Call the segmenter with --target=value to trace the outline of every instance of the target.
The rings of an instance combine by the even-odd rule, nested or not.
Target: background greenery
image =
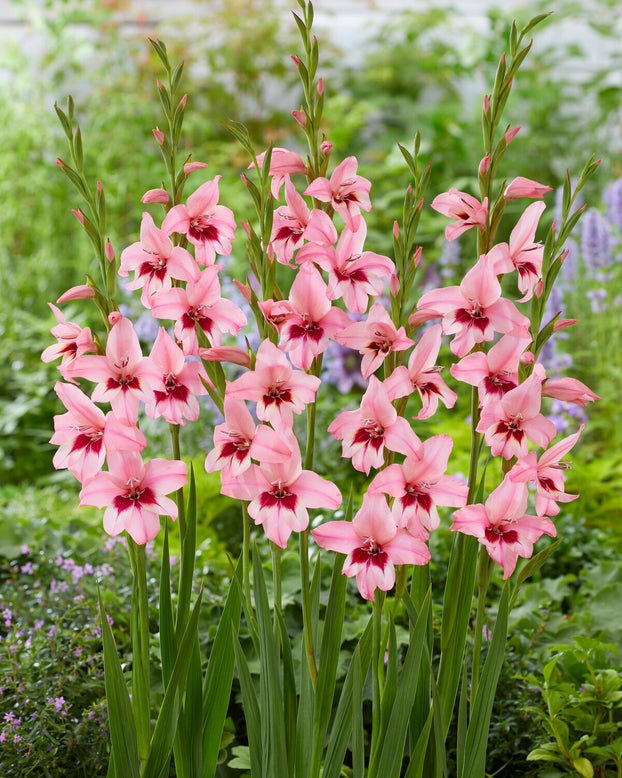
[[[109,610],[120,630],[127,621],[129,570],[118,547],[105,548],[98,513],[76,509],[78,485],[68,473],[52,471],[51,417],[60,410],[53,390],[57,368],[39,361],[54,321],[46,304],[70,286],[81,282],[94,265],[89,245],[70,212],[76,199],[54,161],[67,153],[51,104],[72,92],[83,132],[88,176],[102,181],[107,197],[110,239],[117,253],[137,239],[143,191],[160,185],[163,172],[151,131],[160,119],[155,83],[159,70],[141,29],[131,35],[114,23],[121,2],[51,0],[43,5],[15,2],[42,46],[35,79],[32,61],[16,47],[2,46],[0,94],[0,450],[0,611],[12,613],[0,620],[0,716],[5,738],[0,754],[2,775],[52,774],[92,775],[106,759],[106,742],[91,725],[103,712],[102,686],[91,671],[101,661],[93,611],[96,594],[94,572],[75,577],[69,559],[81,569],[110,563],[116,569]],[[535,744],[528,704],[546,713],[542,670],[557,645],[584,636],[620,647],[622,636],[613,626],[621,592],[622,420],[618,398],[622,372],[620,350],[610,346],[622,342],[622,199],[605,194],[622,174],[621,140],[622,52],[616,44],[616,2],[556,2],[555,15],[536,33],[534,47],[518,77],[508,108],[508,122],[522,127],[507,156],[507,176],[524,175],[557,187],[594,152],[604,160],[584,199],[593,213],[590,232],[576,229],[558,305],[582,324],[558,343],[549,363],[584,381],[603,398],[589,412],[590,420],[568,477],[567,490],[582,497],[564,507],[558,522],[565,544],[537,581],[525,587],[514,620],[510,653],[491,736],[490,771],[503,775],[566,775],[564,763],[525,761]],[[476,191],[475,175],[481,154],[479,119],[482,95],[490,86],[501,46],[507,41],[511,16],[493,7],[477,28],[460,10],[432,8],[399,14],[374,34],[354,65],[347,65],[336,44],[322,45],[326,90],[326,132],[338,159],[356,153],[362,174],[373,181],[368,247],[383,254],[392,251],[392,229],[409,176],[395,142],[410,146],[416,129],[433,164],[428,199],[451,186]],[[168,30],[147,29],[154,38],[164,34],[172,61],[185,58],[188,105],[184,141],[194,160],[210,162],[206,178],[221,172],[221,198],[242,218],[250,218],[250,205],[238,176],[248,163],[220,122],[229,118],[245,122],[257,147],[290,144],[294,126],[289,111],[301,103],[289,54],[296,49],[294,26],[278,0],[232,0],[205,13],[206,3],[196,3],[197,13]],[[226,551],[236,555],[241,531],[237,511],[201,467],[214,419],[206,406],[203,423],[186,440],[200,475],[201,552],[215,612],[219,606],[219,584],[227,574]],[[419,237],[424,248],[423,283],[454,283],[475,255],[469,235],[450,251],[442,236],[446,220],[426,207]],[[569,648],[548,680],[562,682],[562,671],[570,673],[564,710],[578,706],[585,718],[569,716],[568,738],[582,739],[590,702],[580,702],[582,678]],[[463,435],[441,410],[430,433],[450,431],[456,440],[452,472],[467,471],[468,428]],[[610,703],[611,728],[580,748],[612,748],[619,741],[620,710]],[[222,762],[244,745],[234,702]],[[449,533],[440,531],[433,541],[434,575],[442,581]],[[300,629],[295,580],[284,580],[290,630]],[[26,743],[16,739],[27,730],[13,724],[21,708],[42,722]],[[336,445],[319,450],[320,468],[344,468]],[[599,670],[621,670],[614,650],[594,649]],[[515,11],[522,22],[547,6],[530,2]],[[229,263],[240,269],[246,255],[240,237]],[[66,318],[88,323],[80,306],[66,305]],[[333,374],[344,380],[348,366],[335,356]],[[558,408],[557,423],[577,426],[565,408]],[[355,638],[360,613],[353,611],[348,629]],[[91,662],[88,668],[72,660],[79,649]],[[42,639],[55,624],[61,626],[53,642]],[[76,594],[85,597],[85,608],[70,605]],[[354,406],[361,391],[353,384],[350,401]],[[607,58],[593,58],[593,50],[612,51]],[[460,401],[457,415],[468,416],[466,401]],[[68,586],[63,597],[53,596],[60,584]],[[325,427],[334,409],[327,403]],[[223,766],[223,774],[241,774]]]

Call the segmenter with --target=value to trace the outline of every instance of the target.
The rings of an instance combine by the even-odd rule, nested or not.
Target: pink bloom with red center
[[[188,197],[186,204],[175,205],[167,214],[162,225],[163,234],[169,235],[173,233],[186,234],[188,239],[196,248],[196,259],[200,264],[213,265],[217,253],[227,256],[231,253],[236,225],[233,212],[228,207],[218,204],[219,195],[218,182],[221,177],[217,175],[214,179],[203,184],[192,194]]]
[[[348,312],[366,313],[369,295],[376,296],[383,292],[383,278],[388,278],[395,270],[394,264],[388,257],[362,250],[368,228],[362,219],[358,230],[354,232],[347,226],[343,229],[336,247],[319,245],[315,243],[306,244],[297,252],[296,261],[300,263],[312,261],[329,273],[328,292],[329,299],[343,298]]]
[[[196,326],[198,325],[214,346],[220,346],[222,342],[222,332],[236,334],[247,322],[245,315],[234,303],[221,297],[220,283],[218,277],[219,266],[213,265],[201,271],[196,278],[189,282],[185,288],[175,288],[157,293],[154,298],[152,313],[154,317],[175,320],[174,332],[177,339],[182,342],[184,353],[188,355],[197,355],[199,347]]]
[[[495,245],[488,253],[488,257],[493,262],[494,271],[497,275],[510,272],[516,269],[518,273],[518,288],[524,295],[519,302],[527,301],[532,297],[534,288],[540,279],[543,257],[543,245],[539,242],[534,242],[536,229],[541,216],[546,207],[543,202],[537,202],[528,206],[511,233],[509,244],[503,243]]]
[[[361,370],[363,377],[367,378],[380,367],[390,352],[395,351],[404,351],[415,343],[406,336],[404,327],[396,328],[388,313],[380,303],[373,303],[366,321],[352,323],[340,332],[335,335],[335,341],[349,348],[358,350],[363,356]]]
[[[270,423],[275,427],[282,425],[289,427],[293,424],[293,413],[301,414],[308,403],[313,402],[317,390],[321,382],[319,378],[293,369],[285,354],[268,340],[263,340],[257,351],[255,371],[249,371],[238,378],[228,386],[227,392],[231,398],[257,402],[257,415],[259,419]]]
[[[208,380],[202,364],[196,361],[186,361],[183,352],[177,345],[164,328],[161,326],[151,352],[150,357],[159,372],[159,380],[154,385],[153,397],[146,404],[145,410],[148,416],[154,419],[161,416],[170,424],[185,425],[185,419],[196,421],[199,415],[199,406],[196,396],[207,394],[207,390],[200,379]]]
[[[536,486],[535,504],[537,516],[542,516],[546,514],[553,516],[558,514],[560,510],[558,502],[569,502],[577,498],[576,494],[566,494],[564,490],[565,485],[563,471],[570,467],[569,463],[561,461],[562,457],[574,447],[585,425],[581,425],[577,432],[563,439],[543,452],[539,460],[533,451],[517,462],[509,473],[511,481],[519,482],[534,481]]]
[[[441,194],[435,197],[431,205],[433,209],[448,217],[457,220],[446,227],[445,236],[448,241],[453,240],[475,225],[483,232],[487,227],[488,197],[481,204],[475,197],[450,187],[449,192]]]
[[[388,396],[386,388],[373,374],[358,410],[341,412],[327,429],[338,440],[342,440],[342,457],[352,457],[353,468],[369,474],[371,467],[380,468],[384,463],[384,448],[409,456],[417,456],[421,450],[421,442],[405,419],[398,415]]]
[[[290,455],[285,461],[274,463],[263,462],[260,466],[254,465],[233,479],[224,470],[222,476],[223,484],[222,493],[240,499],[251,499],[247,511],[257,524],[262,524],[268,538],[284,549],[292,531],[301,532],[307,528],[309,521],[308,508],[324,508],[335,511],[341,503],[341,493],[335,485],[312,471],[302,469],[300,451],[292,430],[281,430],[283,438],[290,448]]]
[[[57,319],[58,324],[51,328],[51,334],[56,338],[57,343],[49,346],[44,350],[41,357],[42,361],[48,363],[60,357],[62,358],[60,369],[62,374],[65,366],[69,365],[74,359],[86,353],[97,351],[89,327],[82,328],[77,324],[67,321],[59,308],[51,303],[47,303]]]
[[[426,565],[430,559],[430,553],[423,540],[410,534],[404,529],[397,527],[384,496],[377,494],[366,494],[361,507],[352,521],[336,521],[326,522],[312,531],[313,538],[321,547],[348,555],[341,571],[348,576],[356,576],[357,585],[362,598],[374,601],[375,590],[389,591],[395,583],[395,564]]]
[[[177,519],[177,504],[165,495],[177,490],[187,484],[187,468],[185,463],[177,460],[153,459],[144,464],[139,453],[133,452],[110,451],[108,457],[109,472],[101,472],[86,484],[80,492],[80,506],[90,505],[100,508],[106,508],[103,521],[105,531],[113,537],[126,530],[137,544],[142,545],[155,538],[160,528],[160,514]]]
[[[486,443],[490,446],[493,456],[501,455],[506,459],[510,459],[514,456],[523,457],[528,453],[528,441],[545,448],[556,434],[555,424],[540,413],[541,399],[541,379],[537,374],[533,374],[515,388],[510,390],[498,400],[492,400],[484,405],[477,431],[485,434]]]
[[[330,202],[336,212],[340,214],[346,224],[353,232],[357,231],[361,222],[360,210],[371,211],[371,203],[369,197],[371,182],[363,177],[356,175],[358,164],[356,157],[352,156],[347,158],[335,168],[329,180],[323,177],[316,178],[307,188],[304,193],[322,202]]]
[[[531,341],[531,335],[520,330],[517,336],[511,333],[503,336],[487,353],[475,352],[469,354],[450,367],[450,371],[453,377],[460,381],[478,387],[479,397],[481,406],[490,399],[500,399],[506,393],[518,385],[518,371],[521,356]]]
[[[188,281],[197,276],[199,270],[191,254],[181,247],[176,247],[164,232],[156,227],[150,214],[144,212],[141,224],[139,241],[126,248],[121,254],[119,274],[127,277],[130,271],[135,271],[134,280],[126,284],[126,288],[132,290],[142,288],[141,301],[145,307],[150,308],[152,303],[152,295],[159,290],[172,288],[172,279]]]
[[[556,399],[577,404],[585,408],[586,402],[593,402],[601,398],[593,392],[584,384],[576,379],[568,377],[557,379],[547,379],[542,386],[542,395]]]
[[[352,322],[346,313],[337,307],[333,307],[327,296],[327,288],[318,270],[310,263],[304,263],[299,269],[290,290],[289,300],[287,304],[289,311],[278,328],[281,336],[279,343],[280,348],[288,352],[293,365],[304,370],[309,370],[314,359],[328,348],[329,338],[333,338]]]
[[[522,177],[516,177],[508,186],[505,191],[504,196],[506,200],[510,200],[525,197],[535,199],[540,199],[553,188],[538,183],[538,182]]]
[[[449,435],[436,435],[423,442],[419,456],[408,456],[401,465],[395,464],[390,465],[375,476],[368,490],[369,494],[384,493],[394,497],[393,514],[398,526],[407,528],[410,533],[427,540],[429,530],[435,530],[439,525],[439,518],[436,505],[458,507],[465,506],[469,487],[455,477],[445,475],[449,456],[454,442]]]
[[[97,474],[102,469],[107,451],[114,449],[133,451],[140,451],[145,447],[147,442],[144,436],[137,427],[124,424],[111,412],[106,415],[76,386],[57,382],[54,389],[68,412],[54,417],[55,432],[49,443],[60,446],[53,459],[54,468],[59,469],[68,468],[82,484]]]
[[[418,310],[430,310],[443,317],[443,330],[445,334],[455,334],[450,346],[452,352],[459,357],[463,357],[478,343],[492,340],[496,332],[508,333],[518,329],[527,331],[530,323],[528,318],[521,314],[512,302],[501,297],[501,287],[489,259],[483,254],[474,267],[469,270],[459,286],[453,286],[442,289],[433,289],[422,296],[417,305]]]
[[[205,462],[206,472],[221,470],[228,470],[227,477],[236,478],[250,467],[252,459],[261,462],[275,463],[288,460],[291,454],[290,448],[272,428],[263,424],[257,427],[243,400],[232,399],[225,391],[224,406],[225,422],[216,426],[214,432],[214,449],[208,453]]]
[[[148,357],[143,357],[138,339],[131,321],[121,316],[111,329],[108,337],[105,356],[79,356],[67,369],[67,373],[71,378],[80,376],[97,383],[91,398],[96,402],[110,402],[113,411],[121,420],[130,425],[136,422],[140,400],[147,403],[151,398],[151,392],[158,378],[156,367]]]
[[[269,172],[272,177],[271,188],[272,195],[276,200],[280,200],[280,189],[287,176],[296,173],[301,173],[306,174],[308,168],[299,154],[280,147],[273,147],[271,155]],[[263,152],[257,156],[257,161],[260,167],[262,167],[266,152]],[[252,162],[248,167],[251,168],[255,166]]]
[[[507,474],[502,483],[489,496],[485,504],[468,505],[454,512],[451,530],[474,536],[486,549],[491,558],[504,569],[504,581],[511,575],[515,568],[518,557],[529,558],[533,553],[533,544],[544,534],[555,537],[556,528],[549,518],[527,515],[528,491],[525,483],[513,483]]]
[[[303,198],[295,189],[288,175],[285,180],[285,196],[287,205],[279,207],[275,212],[271,237],[271,243],[278,261],[289,265],[294,253],[303,243],[304,238],[328,246],[337,241],[337,232],[331,219],[325,212],[315,209],[310,211]]]
[[[422,403],[422,410],[413,418],[418,419],[429,418],[436,412],[439,400],[448,408],[452,408],[456,402],[457,396],[446,384],[439,374],[443,368],[434,364],[438,356],[441,344],[441,325],[435,325],[427,330],[422,336],[409,357],[408,367],[398,366],[384,382],[391,400],[410,395],[415,389],[419,393]]]

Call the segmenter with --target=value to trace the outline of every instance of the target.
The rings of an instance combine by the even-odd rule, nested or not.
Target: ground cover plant
[[[529,557],[540,534],[555,534],[560,502],[568,503],[560,465],[579,437],[578,422],[559,439],[555,425],[539,414],[539,400],[573,400],[581,406],[597,396],[578,380],[553,377],[540,354],[548,339],[571,324],[545,308],[579,214],[578,193],[597,165],[589,161],[576,184],[565,183],[561,216],[542,244],[535,237],[548,187],[520,176],[507,186],[496,175],[516,130],[500,126],[502,111],[528,46],[529,26],[511,31],[510,46],[483,112],[486,146],[478,170],[480,199],[454,189],[433,199],[433,208],[458,220],[445,231],[450,243],[463,233],[477,236],[476,261],[458,284],[443,291],[421,285],[422,254],[415,235],[430,169],[421,162],[418,135],[412,151],[401,150],[412,180],[404,199],[403,218],[392,227],[393,257],[364,250],[365,226],[373,200],[353,157],[332,163],[333,146],[320,130],[325,84],[317,75],[317,43],[311,34],[312,6],[302,3],[298,23],[304,49],[294,58],[306,99],[294,117],[310,144],[308,158],[272,146],[261,156],[244,126],[228,124],[249,159],[244,181],[257,215],[245,224],[250,269],[240,273],[240,255],[229,267],[238,283],[225,288],[223,266],[233,256],[236,213],[221,204],[218,173],[184,199],[183,188],[204,173],[204,166],[178,153],[187,101],[180,90],[181,68],[172,67],[163,44],[153,45],[166,73],[158,89],[165,120],[154,131],[171,181],[145,193],[144,202],[164,205],[143,215],[140,240],[117,253],[109,241],[102,185],[90,181],[72,103],[57,110],[70,143],[71,159],[57,162],[85,199],[75,214],[91,241],[101,271],[64,295],[55,311],[57,344],[44,350],[46,361],[62,358],[58,395],[68,411],[56,419],[56,467],[67,467],[82,483],[81,502],[106,507],[104,527],[113,536],[126,531],[133,575],[131,630],[131,699],[107,621],[102,621],[108,704],[112,706],[110,775],[129,763],[132,774],[167,774],[173,759],[177,774],[212,774],[217,770],[250,770],[252,774],[318,774],[352,770],[356,774],[484,774],[487,733],[511,605],[518,602],[520,586],[546,561],[550,547],[514,574],[518,556]],[[206,633],[205,612],[194,575],[201,486],[191,472],[187,496],[166,497],[186,484],[189,427],[206,401],[221,415],[205,464],[207,472],[222,471],[222,484],[211,495],[243,501],[242,552],[230,587]],[[361,389],[345,407],[337,398],[321,403],[325,335],[351,351]],[[472,449],[461,479],[444,474],[453,436],[426,424],[440,403],[471,414]],[[144,543],[158,535],[160,513],[179,519],[180,539],[166,525],[162,541],[158,642],[152,633]],[[118,268],[139,293],[154,335],[131,324],[135,312],[116,290]],[[470,408],[441,379],[435,364],[448,358],[454,380],[472,385]],[[330,630],[356,592],[339,574],[343,566],[362,596],[341,636]],[[64,312],[90,298],[104,316],[73,324]],[[163,436],[154,431],[159,416],[170,425],[173,460],[163,460]],[[587,771],[588,756],[566,744],[561,761]],[[447,543],[436,543],[437,504],[455,508],[452,521],[442,509]],[[179,544],[180,581],[171,588],[170,544]],[[528,319],[502,293],[496,277],[518,272],[503,279],[504,294],[521,297]],[[525,197],[536,200],[519,215],[502,213]],[[471,640],[468,624],[475,578],[479,587]],[[74,383],[86,378],[97,384],[91,400]],[[318,544],[340,552],[336,560],[309,545],[311,533]],[[218,768],[225,745],[233,743],[234,760]],[[438,359],[442,333],[455,336]],[[354,486],[343,505],[337,484]],[[152,459],[141,464],[146,434]],[[299,556],[285,549],[298,534]],[[426,592],[431,578],[437,593],[433,603]],[[99,406],[108,398],[112,409],[105,417]],[[427,545],[446,556],[431,560]],[[544,450],[539,459],[526,438]],[[503,223],[506,241],[494,235]],[[374,601],[371,619],[363,601]],[[189,724],[202,719],[198,735]],[[322,509],[309,519],[306,507]]]

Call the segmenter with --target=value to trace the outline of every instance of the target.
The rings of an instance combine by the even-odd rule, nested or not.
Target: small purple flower
[[[612,225],[616,228],[618,232],[622,232],[622,178],[618,178],[615,182],[606,188],[603,193],[603,200],[607,209],[607,217]]]
[[[607,266],[611,263],[612,248],[611,229],[609,224],[596,208],[590,208],[584,213],[582,222],[581,251],[586,267],[590,269],[596,269],[600,267]]]
[[[28,575],[32,575],[34,571],[33,563],[29,561],[20,568],[20,572],[23,574]]]

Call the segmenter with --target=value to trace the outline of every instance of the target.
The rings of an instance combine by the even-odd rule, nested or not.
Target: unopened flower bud
[[[554,333],[573,325],[578,321],[574,319],[560,319],[555,322],[553,326],[553,331]]]
[[[478,173],[480,178],[485,178],[490,168],[490,158],[488,154],[479,162]]]
[[[159,128],[155,128],[154,130],[153,128],[153,133],[158,144],[162,146],[164,144],[165,138],[164,134]]]
[[[490,100],[489,95],[485,95],[484,97],[483,110],[484,114],[487,115],[490,111]]]
[[[526,351],[521,354],[520,359],[521,364],[525,365],[529,365],[534,363],[535,359],[535,355],[530,351]]]
[[[169,194],[165,189],[161,188],[148,190],[142,197],[141,200],[142,203],[160,203],[164,204],[168,203],[169,199]]]
[[[80,223],[83,227],[84,225],[84,215],[81,209],[71,209],[73,214]]]
[[[534,288],[534,293],[536,298],[540,298],[542,294],[543,290],[543,282],[541,279],[540,282],[539,280]]]
[[[118,311],[113,311],[109,314],[108,319],[110,323],[110,324],[114,325],[120,321],[123,317],[123,315]]]
[[[389,285],[390,289],[390,293],[393,298],[397,297],[400,289],[400,281],[398,276],[396,273],[392,273],[390,277]]]
[[[157,87],[161,92],[164,88],[164,87],[162,83],[158,78],[157,81]]]
[[[247,285],[243,284],[235,279],[233,279],[233,282],[242,295],[249,304],[251,300],[251,289]]]
[[[324,92],[323,79],[320,77],[318,80],[317,88],[318,96],[322,96]]]
[[[105,246],[105,255],[107,260],[111,263],[115,260],[115,253],[111,243],[109,239],[108,239]]]
[[[301,64],[301,62],[298,56],[294,55],[291,55],[291,57],[295,64],[297,68],[299,68]]]
[[[59,304],[70,301],[81,299],[90,299],[94,297],[94,290],[87,284],[83,284],[72,287],[59,297],[56,302]]]
[[[60,158],[56,158],[55,163],[62,169],[63,169],[67,166],[66,165]]]
[[[100,180],[98,178],[97,182],[96,187],[99,194],[101,194],[103,190],[103,188]]]
[[[333,146],[332,142],[325,140],[320,144],[320,150],[324,157],[327,157],[330,153],[333,147]]]
[[[422,256],[422,246],[419,246],[416,250],[413,255],[412,261],[415,268],[418,268],[421,262]]]
[[[520,130],[520,126],[513,128],[509,128],[504,135],[505,144],[506,148],[512,140]]]
[[[399,227],[397,220],[395,220],[393,226],[393,235],[395,239],[395,240],[399,240],[400,236],[400,232]]]
[[[248,238],[252,237],[251,236],[251,230],[250,226],[247,222],[242,220],[241,222],[241,226],[242,226]],[[246,176],[242,175],[243,180],[246,180]]]
[[[198,162],[188,162],[184,164],[184,173],[186,178],[194,172],[201,169],[208,167],[208,163]]]
[[[534,199],[541,199],[547,192],[551,191],[551,187],[544,185],[532,180],[519,176],[512,181],[506,189],[504,196],[506,200],[510,200],[524,197]]]
[[[304,129],[306,126],[306,121],[307,121],[306,117],[301,105],[301,110],[293,110],[292,115],[298,124]]]
[[[181,106],[184,110],[187,102],[187,93],[186,95],[185,93],[180,102],[180,106]]]

